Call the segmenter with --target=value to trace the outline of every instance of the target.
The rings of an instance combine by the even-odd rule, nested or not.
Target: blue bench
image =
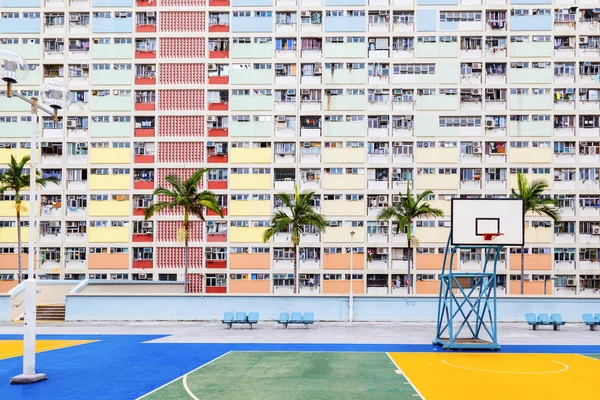
[[[549,326],[553,326],[553,330],[560,330],[561,326],[565,325],[565,322],[560,314],[553,314],[549,316],[545,313],[538,314],[537,316],[533,313],[526,313],[526,320],[527,324],[533,327],[533,330],[537,330],[538,326],[542,326],[546,325]]]
[[[246,316],[246,312],[236,312],[235,315],[231,312],[225,312],[222,321],[223,324],[226,324],[229,329],[231,329],[233,324],[249,324],[251,330],[253,325],[258,323],[259,318],[259,314],[256,312],[249,312]]]
[[[590,327],[590,330],[595,331],[597,326],[600,326],[600,314],[596,314],[594,317],[592,314],[583,314],[582,317],[583,321],[585,325]]]
[[[304,325],[308,330],[308,325],[314,324],[314,313],[310,312],[307,312],[303,314],[298,312],[292,312],[291,316],[286,312],[280,312],[278,320],[278,324],[282,324],[286,329],[288,325]]]

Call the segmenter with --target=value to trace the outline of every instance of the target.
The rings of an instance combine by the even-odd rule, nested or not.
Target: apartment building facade
[[[451,197],[507,197],[520,171],[530,179],[545,179],[559,203],[562,221],[557,224],[542,216],[527,216],[525,256],[526,294],[600,297],[600,6],[596,0],[0,0],[0,48],[16,51],[30,63],[29,77],[16,88],[31,97],[46,80],[61,80],[71,89],[73,102],[60,123],[45,117],[33,121],[27,105],[0,92],[0,165],[29,153],[28,137],[37,122],[41,141],[38,166],[44,176],[56,176],[61,183],[43,188],[33,209],[38,214],[36,263],[40,277],[48,279],[87,279],[181,280],[184,250],[176,238],[182,215],[165,211],[151,221],[143,221],[143,209],[152,202],[151,192],[171,174],[187,177],[197,168],[210,168],[201,186],[216,192],[226,217],[207,214],[207,222],[193,221],[191,233],[191,277],[194,290],[212,293],[292,293],[292,251],[287,234],[278,234],[270,244],[260,240],[278,201],[274,194],[298,188],[317,191],[313,204],[327,217],[328,229],[321,235],[309,229],[301,241],[298,276],[301,293],[324,294],[348,293],[352,276],[354,294],[406,295],[408,258],[406,234],[375,218],[382,208],[398,201],[398,192],[434,190],[428,202],[447,213],[442,219],[417,221],[414,230],[418,241],[412,271],[416,294],[437,294],[448,228]],[[17,265],[14,196],[7,192],[0,200],[0,278],[13,280]],[[505,248],[502,254],[497,284],[501,294],[519,294],[520,248]],[[484,261],[481,249],[460,252],[455,264],[463,271],[480,271]],[[23,221],[22,238],[27,241],[29,226]],[[25,208],[30,211],[29,196],[25,195]]]

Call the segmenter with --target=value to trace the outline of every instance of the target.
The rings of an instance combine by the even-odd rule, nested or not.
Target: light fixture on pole
[[[38,97],[28,98],[17,92],[13,92],[13,85],[26,79],[29,69],[28,65],[20,55],[11,51],[0,50],[0,64],[2,68],[2,80],[7,84],[6,97],[11,98],[16,97],[31,105],[31,110],[33,129],[31,134],[30,157],[30,204],[35,204],[36,198],[36,184],[37,172],[36,167],[38,122],[37,115],[40,110],[58,120],[58,110],[67,108],[71,100],[70,92],[65,85],[59,82],[53,81],[44,84],[41,89],[41,99],[48,107],[38,104]],[[36,281],[34,277],[35,249],[35,208],[30,206],[29,217],[29,250],[27,279],[24,283],[24,340],[23,373],[12,378],[10,382],[16,384],[33,383],[47,379],[45,374],[36,372],[35,363],[36,323]]]
[[[351,231],[350,234],[351,237],[350,240],[351,245],[350,250],[350,280],[349,301],[349,322],[353,322],[354,311],[353,286],[353,243],[355,232],[356,231]]]

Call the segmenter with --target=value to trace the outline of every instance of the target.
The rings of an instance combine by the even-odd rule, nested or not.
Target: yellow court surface
[[[95,340],[36,340],[36,353],[59,349],[95,342]],[[23,354],[23,340],[0,340],[0,360],[24,355]]]
[[[590,398],[598,394],[598,378],[600,374],[600,360],[574,354],[513,354],[491,353],[445,353],[389,353],[389,355],[405,376],[426,400],[479,399],[493,400],[500,399],[542,399],[571,400]]]

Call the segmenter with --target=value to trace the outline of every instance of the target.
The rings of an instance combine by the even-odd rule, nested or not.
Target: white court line
[[[227,355],[233,351],[229,351],[212,360],[205,363],[191,371],[187,372],[187,373],[172,380],[153,390],[136,399],[137,400],[143,399],[143,398],[148,396],[153,393],[169,385],[174,382],[183,377],[184,381],[184,387],[189,395],[194,399],[198,400],[189,390],[186,383],[186,376],[194,372]]]
[[[396,366],[397,370],[401,372],[401,373],[412,387],[421,399],[425,400],[425,397],[421,394],[417,388],[411,381],[409,378],[401,369],[396,363],[389,353],[386,352],[386,354],[390,359],[395,366]]]
[[[562,370],[550,371],[534,371],[530,372],[524,371],[519,372],[515,371],[510,371],[490,370],[475,368],[468,367],[452,364],[442,359],[441,362],[449,366],[463,369],[468,370],[480,372],[496,373],[511,374],[523,374],[527,375],[529,374],[533,375],[542,374],[551,374],[564,372],[568,370],[569,366],[563,363],[554,360],[550,360],[553,362],[563,366]]]

